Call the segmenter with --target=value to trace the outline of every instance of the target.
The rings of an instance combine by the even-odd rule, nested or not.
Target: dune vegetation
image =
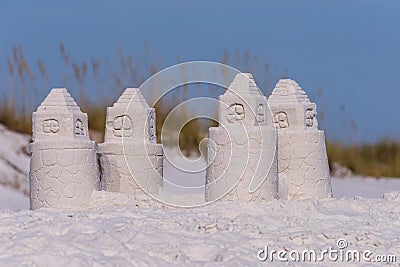
[[[84,112],[88,113],[91,136],[96,142],[102,142],[105,124],[106,107],[111,106],[126,87],[133,86],[138,87],[144,80],[164,67],[162,63],[156,61],[152,62],[149,50],[147,46],[141,60],[137,60],[120,49],[116,52],[115,60],[91,58],[84,60],[74,60],[67,50],[63,43],[59,43],[60,79],[64,87],[67,87]],[[14,46],[11,53],[4,62],[0,62],[0,84],[6,87],[2,89],[2,99],[0,103],[0,122],[15,131],[30,134],[32,125],[31,114],[45,97],[50,88],[55,86],[50,83],[50,76],[48,65],[39,57],[34,62],[28,62],[21,46]],[[348,144],[327,140],[327,150],[331,166],[335,162],[357,174],[378,177],[400,177],[400,141],[387,139],[371,144]],[[253,73],[261,90],[267,95],[271,92],[269,77],[269,65],[247,52],[238,51],[232,54],[225,53],[219,61]],[[195,119],[185,125],[180,135],[180,148],[186,152],[197,151],[200,140],[207,136],[207,129],[217,123],[209,120]],[[171,109],[183,101],[193,97],[193,93],[189,93],[189,86],[183,86],[172,91],[158,101],[155,107],[157,114],[157,136],[159,140],[163,122]],[[202,86],[194,89],[196,96],[207,96],[217,98],[222,91],[211,86]],[[323,119],[323,107],[319,106],[319,120]],[[318,94],[315,98],[323,98],[323,90],[319,89]],[[145,96],[153,92],[142,92]],[[312,99],[318,104],[320,99]],[[283,72],[282,77],[288,76]]]

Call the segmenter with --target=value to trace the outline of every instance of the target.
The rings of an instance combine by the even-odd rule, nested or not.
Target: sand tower
[[[268,102],[273,114],[274,123],[278,131],[278,156],[279,196],[282,198],[294,199],[317,198],[326,198],[332,196],[328,160],[326,152],[324,131],[318,130],[318,122],[316,116],[316,104],[312,103],[302,89],[295,81],[288,79],[281,79],[276,85],[271,96],[269,97]]]
[[[30,145],[31,160],[30,167],[30,193],[31,209],[45,207],[59,209],[72,209],[89,207],[93,190],[99,190],[99,173],[95,143],[89,140],[87,114],[82,112],[66,89],[52,89],[50,93],[33,115],[33,141]]]
[[[98,150],[100,154],[100,159],[102,170],[101,186],[103,190],[117,192],[144,193],[142,189],[149,193],[158,193],[162,185],[163,155],[162,145],[156,143],[156,126],[155,121],[156,117],[154,108],[150,108],[139,89],[133,88],[127,88],[114,105],[107,108],[105,138],[105,142],[99,145]]]
[[[251,74],[242,73],[237,75],[225,93],[219,97],[219,127],[209,128],[208,161],[206,180],[206,200],[211,201],[221,198],[225,200],[235,200],[246,201],[275,199],[277,195],[277,177],[276,134],[267,102],[255,83]]]

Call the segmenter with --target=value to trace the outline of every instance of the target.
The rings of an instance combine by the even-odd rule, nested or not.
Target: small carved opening
[[[274,123],[276,128],[279,129],[284,129],[289,127],[288,117],[286,113],[284,112],[279,112],[274,115]]]
[[[118,116],[114,118],[113,125],[113,134],[117,137],[123,137],[121,136],[127,137],[132,136],[133,132],[133,126],[132,121],[130,117],[126,115],[121,115],[123,116]]]
[[[155,113],[153,110],[149,113],[148,120],[148,129],[149,141],[153,143],[157,142],[156,141],[156,132],[155,117]]]
[[[227,114],[227,120],[232,123],[243,120],[245,117],[245,112],[244,107],[242,104],[236,103],[229,106]]]
[[[314,125],[314,120],[316,116],[316,111],[315,113],[314,109],[308,109],[306,112],[306,122],[305,122],[307,127],[313,127]]]
[[[83,123],[79,118],[76,122],[75,127],[75,134],[80,136],[84,136],[85,134],[85,130],[83,124]]]
[[[59,122],[57,120],[53,119],[49,119],[42,122],[42,129],[43,133],[48,134],[55,134],[59,132]]]
[[[260,103],[257,108],[257,120],[260,124],[261,123],[265,121],[265,110],[264,105]]]

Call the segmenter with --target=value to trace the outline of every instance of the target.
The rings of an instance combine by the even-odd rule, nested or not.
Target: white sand
[[[352,176],[341,178],[332,178],[332,187],[335,198],[350,197],[359,196],[373,198],[381,198],[385,193],[395,191],[400,191],[400,178],[380,178],[380,179],[368,177]]]
[[[349,249],[370,250],[377,254],[394,254],[400,256],[400,193],[392,193],[385,199],[374,199],[306,201],[275,201],[267,203],[256,203],[222,202],[196,209],[184,209],[133,207],[120,206],[94,208],[87,211],[58,212],[44,209],[33,211],[1,211],[0,216],[0,265],[58,266],[107,265],[167,265],[176,264],[195,265],[223,263],[230,266],[263,264],[257,260],[257,252],[266,245],[274,249],[300,250],[309,249],[321,250],[335,245],[338,239],[345,238],[349,244]],[[281,266],[280,262],[274,262],[275,266]],[[327,267],[334,264],[326,262]]]
[[[27,153],[28,151],[28,146],[30,138],[29,136],[13,132],[7,129],[4,125],[0,124],[0,184],[5,186],[12,187],[27,194],[28,194],[29,190],[28,176],[30,159]]]

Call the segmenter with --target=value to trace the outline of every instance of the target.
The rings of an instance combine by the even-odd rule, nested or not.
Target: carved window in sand
[[[156,131],[155,118],[155,114],[154,110],[152,110],[149,112],[148,121],[148,133],[150,142],[155,142],[156,140]]]
[[[274,115],[274,123],[276,128],[279,129],[284,129],[289,127],[288,117],[286,113],[284,112],[279,112]]]
[[[305,122],[307,127],[313,127],[314,125],[314,120],[316,117],[316,113],[314,109],[307,109],[306,114],[306,122]]]
[[[232,123],[243,120],[245,116],[245,112],[244,107],[242,104],[235,103],[237,104],[233,104],[230,106],[229,107],[227,111],[227,120]]]
[[[127,137],[132,136],[133,132],[133,125],[132,121],[130,117],[126,115],[122,115],[122,116],[115,117],[113,123],[112,128],[113,126],[113,134],[117,137],[123,137],[121,136]]]
[[[265,121],[265,110],[264,105],[260,103],[257,108],[257,122],[261,123]]]
[[[59,132],[59,124],[58,120],[53,119],[49,119],[42,122],[42,129],[43,133],[48,134],[55,134]]]
[[[82,120],[78,119],[76,122],[75,127],[75,135],[82,136],[86,135],[85,134],[85,131],[84,126]]]

